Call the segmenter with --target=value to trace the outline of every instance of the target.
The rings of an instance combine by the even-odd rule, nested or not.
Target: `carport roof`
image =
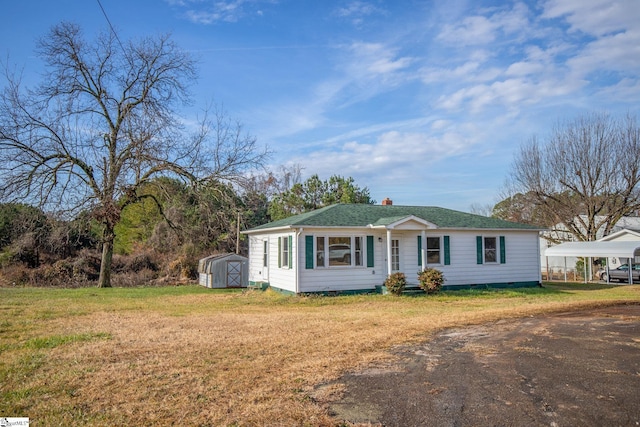
[[[640,241],[594,241],[590,242],[569,242],[560,244],[546,249],[545,256],[550,257],[613,257],[632,258],[640,254]]]

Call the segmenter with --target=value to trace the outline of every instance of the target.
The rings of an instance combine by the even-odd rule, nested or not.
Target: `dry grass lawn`
[[[441,328],[562,310],[640,300],[640,286],[552,285],[542,289],[445,292],[436,296],[401,297],[374,295],[334,297],[291,297],[269,292],[234,292],[214,291],[194,286],[170,288],[49,290],[45,289],[0,289],[0,416],[28,417],[37,426],[78,425],[301,426],[345,425],[327,413],[325,402],[338,396],[340,389],[318,392],[317,386],[350,370],[388,359],[387,350],[394,345],[425,339]]]

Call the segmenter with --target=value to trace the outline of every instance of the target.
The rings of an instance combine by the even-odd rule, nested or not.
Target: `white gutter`
[[[260,233],[271,232],[282,231],[286,230],[290,230],[293,228],[290,226],[282,226],[280,227],[269,228],[254,230],[245,230],[240,233],[243,234],[247,234],[247,235]]]

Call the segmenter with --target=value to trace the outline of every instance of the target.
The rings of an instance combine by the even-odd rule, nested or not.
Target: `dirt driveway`
[[[484,325],[443,331],[424,344],[397,348],[394,352],[401,362],[346,375],[334,384],[345,384],[342,400],[331,403],[330,409],[337,418],[355,424],[397,426],[640,426],[640,305],[620,305],[606,308],[502,321]]]

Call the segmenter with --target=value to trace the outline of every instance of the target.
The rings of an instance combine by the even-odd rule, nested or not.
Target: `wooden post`
[[[236,247],[236,254],[239,254],[240,235],[240,211],[238,211],[237,220],[237,224]]]

